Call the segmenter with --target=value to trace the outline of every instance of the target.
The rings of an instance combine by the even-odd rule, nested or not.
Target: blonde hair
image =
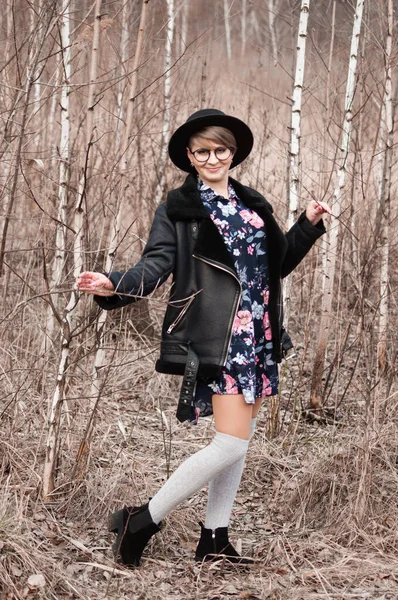
[[[223,127],[217,126],[210,126],[196,132],[190,137],[189,142],[189,147],[191,146],[192,142],[195,138],[200,137],[219,143],[229,148],[233,148],[235,152],[237,149],[237,145],[235,137],[232,132],[228,129]]]

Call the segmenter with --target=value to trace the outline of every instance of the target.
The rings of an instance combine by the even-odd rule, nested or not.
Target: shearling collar
[[[185,180],[182,186],[169,192],[167,198],[167,215],[173,221],[181,221],[203,219],[208,219],[210,218],[202,202],[197,186],[197,181],[195,176],[189,174]],[[272,207],[263,196],[256,191],[249,187],[241,184],[232,178],[229,180],[240,200],[250,209],[268,209],[272,214]]]

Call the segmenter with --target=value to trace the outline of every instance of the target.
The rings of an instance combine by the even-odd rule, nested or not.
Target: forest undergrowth
[[[31,598],[55,599],[78,598],[90,600],[104,598],[144,600],[181,598],[232,599],[389,599],[398,598],[398,528],[397,487],[398,429],[395,419],[397,396],[393,394],[380,409],[386,416],[376,430],[360,396],[350,398],[332,419],[311,421],[302,409],[306,388],[305,373],[301,392],[297,385],[301,351],[283,366],[283,384],[279,404],[279,430],[270,435],[271,407],[264,406],[250,450],[230,529],[232,540],[243,553],[256,559],[252,569],[230,568],[223,564],[201,565],[192,560],[200,530],[198,522],[205,516],[206,491],[202,491],[171,514],[144,556],[141,567],[130,571],[112,562],[112,535],[107,532],[107,515],[118,506],[144,503],[184,458],[211,440],[213,425],[211,417],[201,419],[197,426],[179,424],[174,416],[179,379],[153,374],[154,338],[139,334],[136,345],[126,333],[113,358],[113,367],[98,408],[94,436],[85,457],[84,470],[78,461],[83,431],[77,428],[79,411],[86,413],[84,380],[72,381],[65,405],[63,443],[59,459],[63,466],[57,473],[58,486],[49,503],[41,500],[41,467],[44,458],[45,400],[40,393],[40,377],[31,378],[26,392],[15,401],[12,412],[2,416],[0,490],[0,600]]]

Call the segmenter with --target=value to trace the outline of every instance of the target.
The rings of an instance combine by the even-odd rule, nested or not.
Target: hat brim
[[[198,131],[210,126],[218,126],[226,128],[232,132],[237,142],[237,149],[230,167],[233,168],[245,160],[252,150],[253,144],[253,135],[249,127],[242,121],[238,118],[226,115],[206,115],[185,123],[176,130],[170,139],[168,149],[171,160],[177,167],[187,172],[192,172],[192,168],[186,152],[190,137]]]

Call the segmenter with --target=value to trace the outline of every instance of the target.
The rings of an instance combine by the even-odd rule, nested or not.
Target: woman
[[[173,280],[170,299],[163,323],[160,357],[156,364],[156,371],[184,375],[177,413],[177,419],[196,421],[200,415],[213,413],[216,432],[212,443],[186,460],[146,505],[121,509],[110,517],[110,530],[117,534],[113,553],[126,566],[138,566],[143,551],[149,540],[160,528],[162,520],[174,507],[209,483],[209,493],[205,525],[201,524],[201,535],[195,554],[196,560],[211,560],[222,554],[229,562],[247,564],[253,561],[240,556],[228,541],[228,525],[233,504],[242,475],[248,444],[253,434],[262,399],[277,393],[278,383],[277,363],[281,361],[281,303],[280,280],[294,269],[325,230],[321,220],[322,214],[331,211],[325,203],[312,202],[285,236],[272,216],[272,207],[259,193],[229,177],[229,170],[242,162],[252,150],[253,137],[249,127],[238,119],[215,109],[205,109],[195,113],[171,136],[168,153],[175,165],[189,174],[182,186],[168,193],[167,200],[158,207],[142,258],[136,266],[125,272],[113,272],[108,275],[90,272],[82,273],[76,283],[82,292],[93,294],[99,305],[107,310],[123,306],[151,292],[172,274]]]

